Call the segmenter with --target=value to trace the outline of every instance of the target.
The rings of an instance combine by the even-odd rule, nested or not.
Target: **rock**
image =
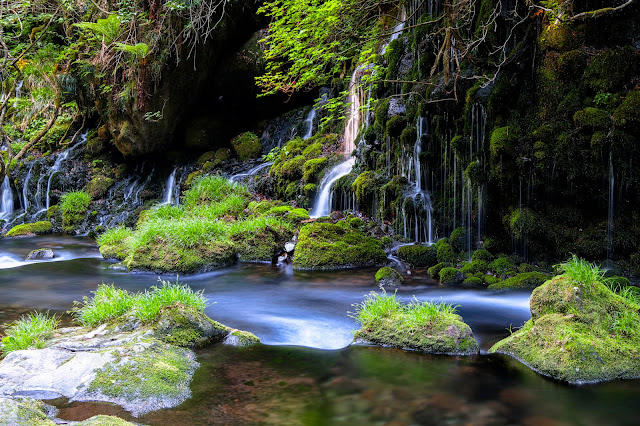
[[[378,270],[375,276],[376,282],[379,287],[390,286],[398,286],[403,284],[404,278],[394,269],[390,267],[383,267]]]
[[[367,236],[364,232],[350,227],[347,221],[341,220],[335,223],[322,223],[316,222],[307,224],[302,227],[299,234],[293,264],[294,269],[336,269],[354,267],[370,266],[386,262],[387,258],[383,248],[383,244],[376,238]]]
[[[232,330],[225,338],[222,343],[226,345],[238,347],[250,346],[255,344],[260,343],[260,339],[256,336],[249,332],[238,330]]]
[[[32,251],[27,255],[26,259],[29,260],[33,260],[50,259],[54,258],[54,253],[52,249],[48,248],[40,248],[42,249],[37,249]]]
[[[621,379],[640,378],[640,360],[638,354],[640,335],[636,330],[640,321],[639,306],[621,297],[599,282],[581,283],[565,275],[559,275],[533,290],[530,302],[532,317],[522,328],[494,345],[489,352],[507,354],[517,359],[538,373],[571,383],[579,384]]]
[[[284,250],[288,253],[292,253],[295,248],[295,242],[286,242],[284,246]]]
[[[428,246],[416,244],[411,245],[401,246],[397,251],[398,257],[409,264],[414,267],[431,267],[437,264],[436,250],[435,246]]]
[[[530,289],[538,287],[551,278],[551,275],[538,272],[525,272],[497,283],[491,285],[487,288],[494,290],[507,290]]]
[[[52,231],[52,225],[50,221],[39,221],[39,222],[17,225],[12,228],[7,232],[6,236],[8,237],[31,236],[35,235],[51,233]]]
[[[202,346],[208,343],[222,341],[229,333],[227,327],[211,319],[203,313],[180,304],[176,304],[162,308],[161,314],[154,327],[154,333],[158,338],[167,343],[183,347],[193,347]]]

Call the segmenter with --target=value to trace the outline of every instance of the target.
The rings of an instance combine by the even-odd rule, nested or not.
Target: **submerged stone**
[[[640,378],[640,321],[639,306],[614,293],[598,281],[586,284],[575,281],[564,274],[550,280],[534,290],[530,302],[532,317],[521,329],[495,344],[489,351],[510,355],[541,374],[574,384],[591,383],[619,379]]]

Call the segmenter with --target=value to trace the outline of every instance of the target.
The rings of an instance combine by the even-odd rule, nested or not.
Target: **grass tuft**
[[[47,341],[53,334],[59,323],[59,319],[54,316],[50,316],[45,313],[30,313],[9,325],[5,331],[5,336],[0,343],[0,347],[5,354],[18,350],[33,348],[39,349],[45,347]]]
[[[603,282],[607,281],[604,279],[605,271],[595,264],[589,262],[574,255],[566,262],[556,265],[557,269],[573,280],[584,285],[590,285],[599,282]]]
[[[84,298],[83,305],[74,309],[74,312],[79,323],[85,326],[94,326],[122,316],[132,309],[136,297],[123,289],[115,288],[113,284],[109,285],[103,283],[95,290],[93,299]]]
[[[162,285],[157,287],[152,287],[151,291],[147,291],[137,296],[134,304],[133,311],[134,315],[143,322],[149,322],[155,319],[160,313],[162,308],[176,304],[181,304],[193,308],[199,312],[203,312],[207,305],[207,300],[204,296],[202,291],[194,291],[186,285],[179,283],[177,279],[175,283],[173,283],[159,279]]]

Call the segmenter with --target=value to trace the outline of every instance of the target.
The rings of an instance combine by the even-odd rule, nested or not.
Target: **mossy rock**
[[[490,270],[497,275],[503,275],[510,271],[515,269],[515,265],[511,261],[509,258],[503,256],[496,259],[489,264],[489,270]]]
[[[294,269],[332,269],[371,266],[385,262],[386,258],[382,243],[377,239],[366,235],[361,231],[350,227],[347,221],[342,220],[335,223],[321,223],[315,222],[303,226],[300,231],[293,263]]]
[[[199,166],[203,166],[206,162],[213,161],[216,157],[216,151],[208,151],[204,153],[198,158],[197,163]]]
[[[434,266],[437,262],[437,257],[436,248],[433,246],[425,246],[423,245],[415,244],[413,245],[403,246],[398,249],[398,257],[414,267],[429,267]]]
[[[104,197],[109,189],[114,183],[114,179],[103,176],[95,176],[89,181],[87,185],[86,190],[90,197],[94,200],[100,199]]]
[[[236,137],[231,141],[231,143],[236,154],[240,160],[246,160],[260,156],[262,152],[262,144],[261,144],[258,136],[250,132],[246,132]]]
[[[473,355],[479,353],[479,347],[470,328],[459,315],[439,313],[435,316],[419,326],[413,326],[408,323],[405,316],[401,312],[376,318],[364,323],[360,329],[354,333],[354,338],[385,346],[421,351],[426,353],[456,355]]]
[[[630,45],[615,49],[606,49],[602,51],[592,59],[585,71],[583,80],[586,85],[597,92],[613,92],[621,88],[634,76],[637,71],[638,59],[638,52]]]
[[[403,284],[404,278],[394,269],[390,267],[383,267],[377,271],[375,276],[376,282],[380,287],[389,286],[398,286]]]
[[[445,242],[436,245],[437,249],[437,255],[436,255],[438,263],[456,263],[457,257],[451,245]]]
[[[621,105],[614,112],[613,118],[615,125],[625,128],[633,128],[638,132],[638,128],[640,125],[640,91],[633,91],[628,93]]]
[[[237,347],[242,347],[251,346],[257,344],[261,342],[259,338],[252,333],[246,331],[238,330],[232,330],[229,335],[225,338],[224,343],[225,344]]]
[[[445,262],[441,262],[429,268],[428,269],[427,271],[430,277],[434,279],[438,279],[440,271],[444,268],[450,266],[450,264]]]
[[[445,267],[440,270],[438,275],[439,277],[439,281],[443,284],[457,284],[461,283],[464,279],[464,275],[461,271],[456,268],[452,267]]]
[[[510,156],[514,155],[516,146],[520,137],[520,130],[513,126],[505,126],[503,127],[495,128],[492,133],[490,139],[490,151],[493,158],[498,158],[502,155]]]
[[[249,231],[239,231],[230,237],[235,244],[235,249],[238,254],[239,260],[245,262],[272,262],[275,256],[281,253],[286,242],[291,240],[293,233],[281,226],[270,226],[266,224],[263,227]],[[293,213],[291,220],[302,217],[301,213]],[[292,214],[293,210],[286,213],[287,219]],[[308,212],[305,217],[309,219]]]
[[[40,426],[53,426],[56,424],[49,417],[49,407],[41,401],[30,398],[13,398],[2,396],[0,399],[0,424],[4,425],[19,426],[31,426],[35,425]]]
[[[229,333],[227,327],[211,319],[204,313],[185,305],[175,303],[175,304],[163,307],[153,326],[155,336],[161,340],[169,344],[182,347],[199,347],[209,343],[222,341]]]
[[[509,278],[501,282],[489,285],[488,289],[495,290],[511,290],[532,289],[538,287],[551,278],[550,275],[539,272],[525,272]]]
[[[474,276],[466,278],[465,278],[462,284],[463,287],[472,288],[479,288],[484,287],[482,279]]]
[[[449,239],[449,243],[455,252],[459,253],[465,250],[467,245],[467,233],[466,228],[458,227],[450,234]]]
[[[596,108],[588,107],[578,111],[573,116],[573,120],[576,127],[585,127],[591,130],[604,130],[609,128],[611,124],[611,115],[606,111]]]
[[[467,274],[486,273],[489,268],[487,262],[484,260],[472,260],[472,261],[464,264],[461,268],[461,272],[467,275]]]
[[[619,379],[640,379],[640,321],[639,306],[615,294],[600,282],[581,283],[564,274],[555,277],[533,291],[530,302],[532,317],[521,329],[495,344],[489,351],[510,355],[541,374],[574,384],[591,383]]]
[[[29,223],[25,224],[17,225],[10,229],[5,236],[10,237],[31,236],[36,235],[47,234],[52,232],[52,225],[50,221],[38,221],[40,222]]]
[[[303,180],[308,182],[317,180],[319,174],[323,171],[326,166],[327,158],[323,157],[309,160],[305,162],[302,167],[303,173]]]
[[[62,220],[63,230],[70,233],[75,230],[75,228],[81,224],[85,217],[91,202],[91,197],[86,191],[75,191],[63,194],[60,201],[59,208],[62,213]]]
[[[479,260],[483,260],[488,262],[492,262],[493,257],[490,252],[485,249],[480,249],[475,251],[472,255],[472,261]]]

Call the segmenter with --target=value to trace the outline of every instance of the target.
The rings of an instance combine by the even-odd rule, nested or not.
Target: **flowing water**
[[[501,293],[440,286],[418,270],[405,277],[407,284],[397,291],[400,299],[439,300],[459,305],[459,312],[471,326],[484,352],[476,357],[437,356],[381,347],[348,346],[357,324],[347,313],[371,291],[376,289],[373,269],[326,272],[303,272],[262,264],[241,264],[221,271],[179,278],[196,290],[202,290],[210,303],[206,313],[225,324],[253,332],[261,338],[264,344],[243,349],[216,345],[197,351],[199,367],[191,384],[192,398],[174,409],[153,412],[136,419],[112,404],[70,402],[65,399],[47,401],[59,408],[61,420],[82,420],[97,414],[110,414],[150,425],[263,424],[291,425],[458,424],[578,424],[582,425],[637,424],[637,401],[640,396],[639,381],[622,381],[590,386],[569,386],[539,376],[516,361],[501,355],[487,355],[485,350],[508,333],[509,326],[518,326],[529,318],[528,293]],[[0,241],[0,322],[9,322],[29,308],[58,312],[70,309],[74,300],[81,300],[103,282],[139,292],[157,283],[155,274],[132,274],[107,268],[112,264],[101,259],[91,238],[53,236]],[[38,247],[52,247],[57,256],[51,261],[25,262],[26,253]]]

